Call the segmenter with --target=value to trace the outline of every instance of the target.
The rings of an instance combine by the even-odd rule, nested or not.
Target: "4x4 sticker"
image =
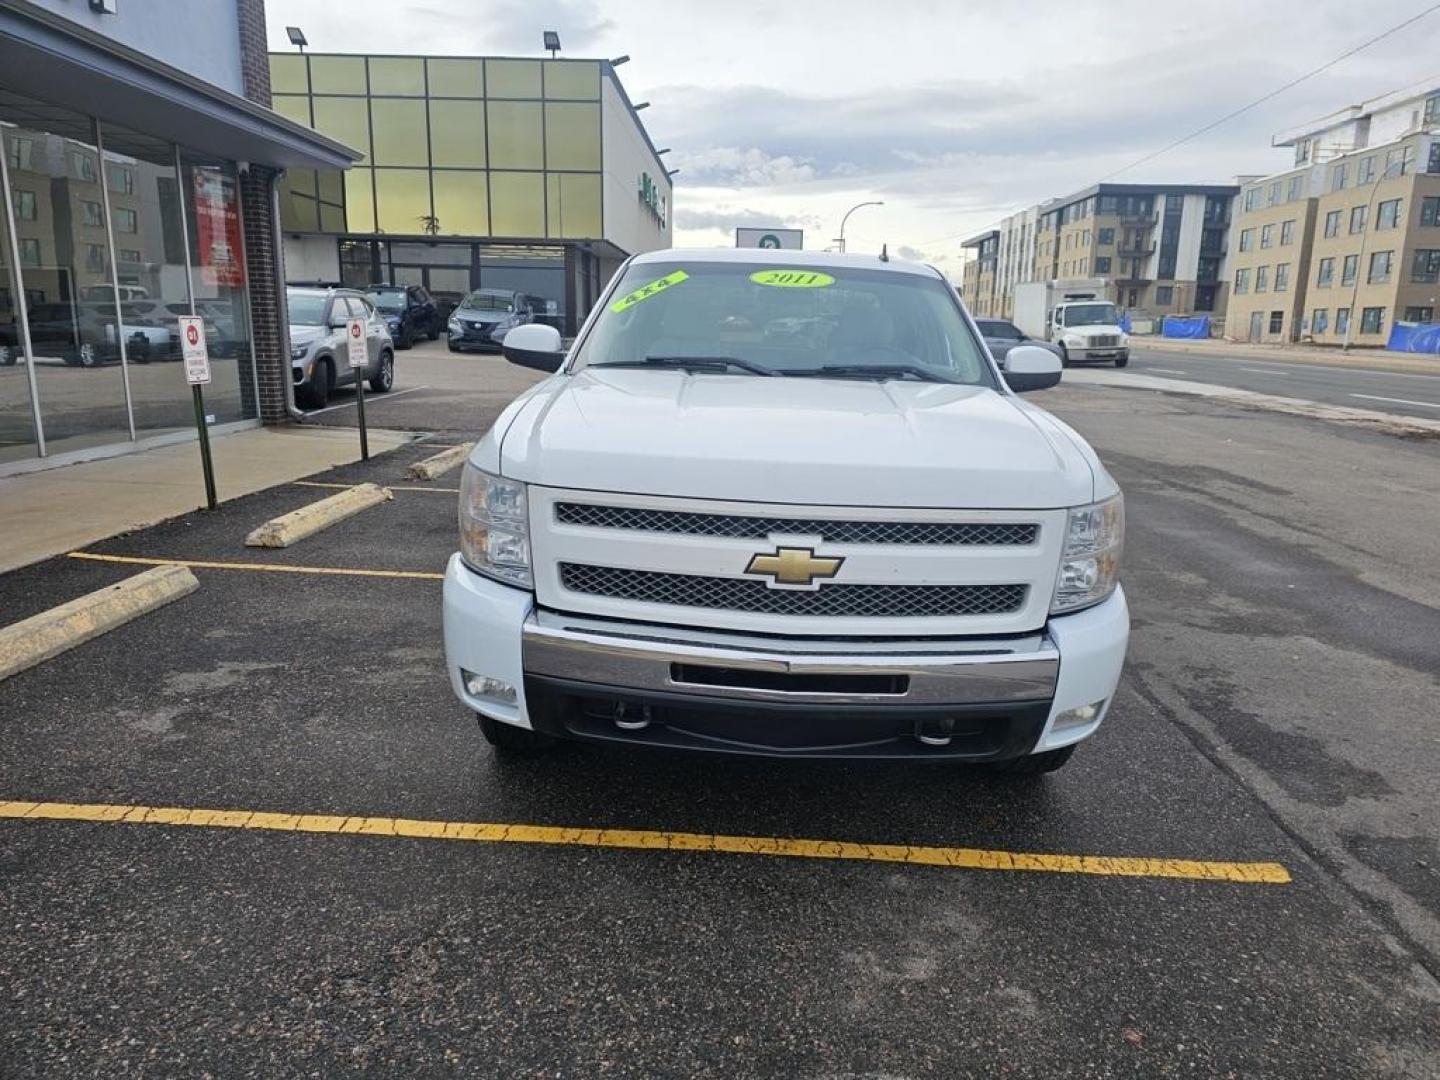
[[[688,280],[688,274],[681,269],[651,282],[632,292],[611,305],[612,312],[619,313],[663,291]]]
[[[835,280],[832,276],[824,273],[794,269],[780,269],[753,272],[749,279],[756,284],[774,287],[801,288],[821,288],[831,286]]]

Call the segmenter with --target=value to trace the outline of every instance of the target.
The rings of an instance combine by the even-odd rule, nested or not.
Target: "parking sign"
[[[349,365],[353,368],[366,368],[368,361],[364,319],[349,319],[347,333],[347,345]]]
[[[183,316],[178,319],[181,338],[182,354],[187,382],[192,386],[211,383],[211,373],[203,317]]]

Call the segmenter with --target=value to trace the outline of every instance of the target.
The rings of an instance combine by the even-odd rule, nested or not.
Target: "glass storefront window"
[[[310,99],[308,96],[274,94],[272,100],[272,107],[274,111],[287,118],[307,126],[312,126]]]
[[[495,172],[490,174],[491,234],[505,237],[539,237],[545,234],[545,201],[544,174],[537,172]]]
[[[370,103],[374,141],[374,163],[378,166],[428,166],[429,158],[425,102],[418,100],[391,98],[374,98]]]
[[[363,95],[367,93],[367,80],[364,56],[312,55],[308,57],[312,94],[350,94]]]
[[[94,129],[91,119],[48,105],[25,111],[46,116],[45,129],[18,127],[3,130],[12,199],[18,203],[21,191],[33,194],[34,215],[14,223],[21,254],[20,275],[34,355],[31,359],[49,454],[128,440],[130,432],[120,346],[120,328],[111,271],[111,254],[104,223],[85,213],[84,203],[100,203],[99,155],[93,143]],[[30,402],[6,391],[5,409]],[[120,204],[132,210],[139,206],[132,195]],[[17,352],[17,369],[24,373],[25,358]],[[7,420],[4,428],[19,427]]]
[[[548,99],[600,100],[600,68],[598,63],[591,61],[557,61],[543,61],[544,75],[544,96]]]
[[[564,170],[601,170],[601,158],[601,129],[600,108],[598,104],[567,103],[546,103],[544,107],[546,168]]]
[[[599,174],[547,174],[548,236],[571,239],[597,239],[603,236],[601,213],[601,178]]]
[[[541,61],[491,59],[485,61],[487,93],[490,98],[508,98],[539,99],[542,95]]]
[[[429,96],[434,97],[458,97],[479,98],[484,96],[484,74],[483,61],[478,59],[446,58],[431,58],[427,61]]]
[[[367,164],[370,153],[370,129],[366,103],[364,99],[340,97],[318,96],[313,99],[314,129],[360,151],[363,155],[359,163]]]
[[[371,57],[369,61],[370,94],[378,96],[388,95],[422,97],[426,94],[424,61],[417,57]]]
[[[490,101],[487,105],[487,117],[491,167],[498,169],[539,169],[544,167],[544,146],[542,136],[543,113],[540,103]]]
[[[427,224],[431,218],[431,207],[428,170],[420,169],[375,169],[376,207],[378,231],[391,234],[418,235],[425,233]]]
[[[370,233],[375,231],[376,224],[373,182],[373,169],[356,167],[346,171],[343,175],[347,232]]]
[[[283,54],[270,56],[270,69],[272,94],[307,94],[309,90],[306,57],[302,55]]]
[[[441,234],[480,236],[489,234],[487,181],[485,172],[474,171],[436,170],[432,174],[434,204],[437,232]]]
[[[29,370],[23,351],[19,299],[21,288],[14,266],[6,215],[0,200],[0,463],[35,457],[38,451],[28,378]]]
[[[429,101],[431,161],[435,167],[472,168],[484,168],[486,164],[485,107],[482,101],[443,99]]]

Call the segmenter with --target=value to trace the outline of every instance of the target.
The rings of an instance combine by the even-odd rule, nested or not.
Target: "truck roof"
[[[879,256],[808,251],[735,248],[684,249],[673,248],[647,252],[636,256],[633,263],[640,264],[681,260],[695,262],[773,263],[788,267],[821,269],[828,268],[846,268],[884,271],[930,277],[942,277],[938,270],[925,264],[897,259],[880,260]]]

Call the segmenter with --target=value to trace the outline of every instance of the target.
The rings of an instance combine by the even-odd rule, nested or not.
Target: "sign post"
[[[365,319],[350,319],[347,325],[347,347],[349,366],[355,370],[358,418],[362,460],[368,460],[368,441],[364,402],[364,376],[368,363],[368,345],[365,330]]]
[[[182,348],[182,357],[187,382],[191,385],[200,448],[208,508],[214,510],[217,505],[216,487],[203,398],[202,386],[211,382],[211,372],[203,317],[181,316],[179,320]]]

